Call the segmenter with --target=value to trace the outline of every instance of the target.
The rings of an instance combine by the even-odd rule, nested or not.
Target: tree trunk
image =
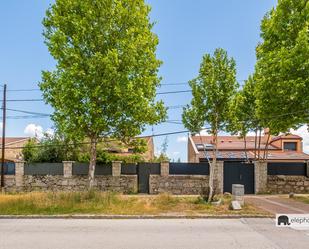
[[[269,132],[266,143],[264,150],[263,159],[264,162],[266,158],[267,158],[268,150],[269,141],[270,137],[270,133]]]
[[[260,153],[261,139],[261,128],[259,131],[259,135],[258,148],[258,161],[260,161]]]
[[[257,150],[256,152],[257,148],[257,137],[258,129],[256,129],[255,132],[255,141],[254,154],[254,158],[256,161]]]
[[[213,198],[214,192],[214,179],[215,169],[217,165],[217,157],[218,147],[217,149],[218,142],[218,138],[217,129],[215,129],[214,136],[214,142],[215,146],[213,152],[213,158],[212,163],[208,166],[210,166],[209,183],[209,191],[208,202],[211,202]]]
[[[206,147],[204,143],[203,142],[201,135],[201,134],[199,131],[200,141],[203,146],[205,156],[209,165],[211,164],[209,157],[207,153]]]
[[[93,188],[94,184],[94,176],[96,163],[97,151],[96,152],[97,144],[97,138],[96,136],[91,138],[90,153],[90,157],[89,172],[88,176],[89,184],[89,190],[91,190]]]
[[[244,135],[244,142],[245,156],[246,162],[250,161],[248,159],[247,148],[246,135]]]

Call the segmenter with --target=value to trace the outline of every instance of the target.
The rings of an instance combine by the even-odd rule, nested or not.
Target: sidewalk
[[[299,202],[292,199],[285,198],[277,196],[268,195],[265,195],[261,196],[245,196],[245,201],[257,207],[269,212],[273,214],[280,213],[287,213],[285,214],[293,213],[293,214],[297,213],[302,214],[306,213],[309,214],[309,205],[304,203]]]

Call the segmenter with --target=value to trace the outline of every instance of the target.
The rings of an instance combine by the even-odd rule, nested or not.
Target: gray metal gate
[[[224,192],[228,192],[231,193],[232,191],[232,184],[240,184],[244,185],[245,190],[245,194],[254,194],[254,164],[250,163],[231,161],[227,161],[225,162],[224,163]]]
[[[150,174],[160,174],[160,163],[140,163],[137,165],[138,183],[138,192],[141,193],[149,193],[149,178]]]

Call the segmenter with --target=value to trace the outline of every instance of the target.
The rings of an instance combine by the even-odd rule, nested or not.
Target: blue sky
[[[276,0],[235,0],[231,1],[225,0],[190,0],[148,0],[147,2],[152,6],[151,19],[156,22],[154,32],[159,36],[158,57],[164,62],[159,72],[163,79],[161,84],[182,83],[196,77],[203,54],[213,52],[215,48],[221,47],[227,50],[229,55],[235,58],[237,65],[237,78],[240,84],[253,72],[255,61],[255,47],[259,41],[260,23],[263,16],[276,4]],[[9,1],[0,1],[0,84],[7,83],[8,90],[21,89],[35,89],[41,77],[41,70],[53,69],[55,63],[49,54],[43,40],[41,22],[48,7],[53,1],[39,1],[11,0]],[[28,133],[33,130],[34,125],[45,131],[54,124],[47,118],[37,118],[33,119],[8,119],[7,126],[7,136],[25,136],[25,127],[32,123],[28,128]],[[174,159],[180,158],[184,162],[187,156],[186,147],[186,134],[168,136],[168,155]],[[8,102],[8,108],[26,110],[44,113],[51,113],[53,109],[41,102]],[[190,102],[191,97],[190,93],[159,95],[168,106],[182,105]],[[30,91],[24,92],[8,91],[8,99],[24,99],[41,98],[40,91]],[[185,130],[183,125],[164,123],[153,127],[153,134]],[[185,90],[189,89],[187,84],[162,86],[157,92]],[[181,120],[181,109],[173,109],[169,112],[169,120]],[[165,137],[155,138],[155,147],[159,149]],[[8,110],[8,116],[24,115]],[[152,128],[148,127],[144,134],[152,134]]]

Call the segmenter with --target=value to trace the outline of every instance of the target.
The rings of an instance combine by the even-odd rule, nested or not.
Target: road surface
[[[291,248],[295,249],[300,248],[308,248],[309,242],[309,230],[305,231],[293,230],[289,228],[276,228],[273,219],[252,219],[144,219],[118,220],[96,219],[0,219],[0,249],[112,249],[176,249],[225,248],[223,249],[242,248],[250,249],[259,248],[263,249],[272,248]]]
[[[245,197],[245,202],[253,205],[264,210],[269,212],[273,214],[309,214],[309,205],[292,199],[286,198],[281,197],[277,195],[248,195],[246,196]]]

